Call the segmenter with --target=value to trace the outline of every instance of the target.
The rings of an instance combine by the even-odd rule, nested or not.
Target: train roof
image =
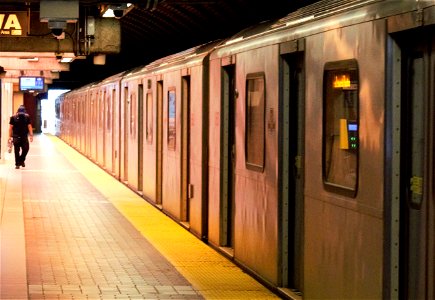
[[[211,58],[231,55],[239,52],[257,48],[268,45],[292,41],[318,33],[367,21],[396,15],[415,10],[434,5],[434,1],[399,1],[377,0],[322,0],[297,10],[280,19],[270,22],[264,22],[246,30],[244,30],[233,36],[220,45],[216,47],[216,51],[211,54]]]
[[[161,71],[166,70],[169,68],[176,68],[179,66],[187,67],[190,65],[194,65],[201,62],[214,48],[222,42],[221,40],[216,40],[197,46],[193,47],[177,53],[158,59],[144,66],[133,69],[124,73],[123,78],[131,78],[137,76],[143,75],[145,73],[157,73]]]

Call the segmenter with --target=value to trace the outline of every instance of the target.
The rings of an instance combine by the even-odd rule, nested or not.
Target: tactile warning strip
[[[114,183],[113,178],[103,170],[92,163],[86,158],[57,138],[51,138],[52,142],[65,156],[107,200],[111,202],[152,245],[169,260],[182,275],[207,299],[279,299],[276,295],[245,273],[233,263],[195,237],[171,219],[163,214],[139,196],[119,182]]]
[[[112,204],[99,190],[95,188],[81,172],[77,171],[75,164],[71,163],[55,149],[48,148],[46,143],[54,143],[42,135],[34,144],[25,169],[17,170],[22,176],[22,198],[24,210],[28,295],[28,299],[200,299],[204,298],[194,288],[137,230]],[[104,183],[108,187],[113,184],[113,179]]]

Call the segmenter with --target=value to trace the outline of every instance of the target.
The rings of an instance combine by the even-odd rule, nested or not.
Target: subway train
[[[435,299],[435,144],[435,1],[413,1],[339,0],[318,2],[295,11],[280,19],[262,22],[226,39],[197,46],[67,93],[59,101],[59,137],[95,162],[193,234],[221,252],[281,296],[290,298],[367,299],[395,298],[406,299]]]

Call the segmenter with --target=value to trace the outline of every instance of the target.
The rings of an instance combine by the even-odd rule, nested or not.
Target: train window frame
[[[172,150],[175,151],[176,149],[176,137],[177,131],[176,133],[177,120],[176,116],[177,112],[176,105],[176,88],[174,87],[170,87],[172,88],[168,88],[167,95],[167,146],[168,150]],[[172,113],[171,108],[173,108],[173,112]]]
[[[264,72],[259,72],[255,73],[246,74],[245,99],[245,164],[246,168],[253,171],[262,172],[264,171],[265,163],[265,154],[266,124],[265,120],[266,112],[266,80]],[[250,92],[251,82],[254,82],[261,79],[263,92],[260,92],[262,96],[258,105],[261,110],[259,114],[260,118],[258,119],[263,123],[258,126],[257,130],[252,136],[249,134],[250,122],[252,114],[251,95],[254,94]],[[258,140],[255,134],[256,133],[260,134]],[[251,153],[252,153],[255,158],[251,159]]]
[[[343,195],[348,197],[355,198],[358,192],[359,172],[359,153],[360,149],[359,140],[360,115],[359,114],[360,107],[359,90],[360,86],[359,81],[359,69],[357,59],[339,60],[338,61],[326,62],[324,66],[323,79],[322,142],[322,177],[324,186],[327,191]],[[328,136],[333,137],[332,142],[327,140]],[[344,102],[341,108],[339,101]],[[347,165],[347,171],[343,166]]]

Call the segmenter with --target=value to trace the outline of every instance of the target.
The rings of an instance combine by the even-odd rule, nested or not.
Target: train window
[[[252,74],[248,74],[246,81],[246,108],[245,131],[245,151],[246,167],[249,169],[261,172],[263,171],[265,162],[265,156],[264,152],[265,146],[265,82],[264,73],[256,73]]]
[[[153,140],[153,106],[152,93],[153,92],[149,91],[146,96],[146,139],[148,144],[152,144]]]
[[[98,125],[99,129],[103,129],[104,125],[104,109],[105,111],[104,104],[104,99],[102,94],[101,93],[97,93],[99,105],[98,103]]]
[[[351,60],[329,62],[325,64],[323,83],[323,179],[326,189],[352,197],[356,197],[358,178],[359,131],[359,93],[358,70],[357,60]]]
[[[106,123],[106,127],[107,131],[110,131],[111,129],[111,112],[112,108],[111,107],[111,103],[110,99],[107,94],[107,90],[104,90],[104,99],[105,105],[107,109],[106,110],[106,120],[105,118]]]
[[[176,148],[176,99],[175,88],[171,88],[168,92],[168,118],[167,137],[168,149],[171,150],[175,150]]]
[[[130,134],[132,137],[136,137],[136,130],[137,104],[137,100],[136,96],[134,92],[133,91],[130,95]]]

